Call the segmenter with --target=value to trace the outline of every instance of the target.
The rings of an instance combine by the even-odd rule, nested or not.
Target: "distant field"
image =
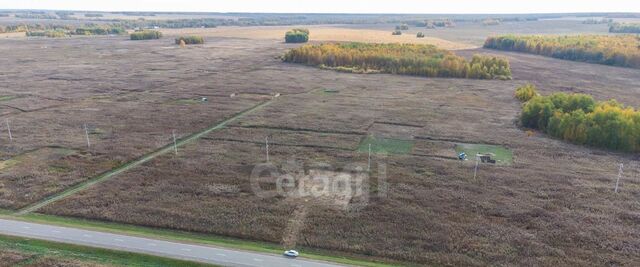
[[[416,34],[405,34],[397,36],[392,35],[392,30],[372,29],[360,29],[332,26],[256,26],[254,27],[230,27],[206,28],[170,29],[162,29],[163,34],[168,35],[198,35],[208,37],[229,37],[255,39],[280,39],[284,41],[284,35],[286,31],[295,28],[304,27],[310,29],[310,41],[368,42],[373,43],[401,43],[424,44],[432,44],[445,49],[466,49],[475,47],[477,46],[449,41],[443,39],[428,36],[424,38],[416,38]]]

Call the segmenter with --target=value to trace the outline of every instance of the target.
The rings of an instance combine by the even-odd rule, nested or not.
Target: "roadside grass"
[[[494,159],[496,160],[496,164],[505,165],[511,165],[513,162],[513,155],[512,151],[502,146],[495,145],[479,144],[471,144],[459,143],[455,145],[456,154],[457,153],[465,152],[468,158],[475,160],[475,154],[491,154]]]
[[[38,260],[44,257],[63,260],[78,260],[84,263],[88,263],[121,266],[140,266],[151,267],[174,266],[196,267],[197,266],[215,266],[207,264],[172,259],[149,255],[82,246],[40,240],[27,238],[0,235],[0,251],[13,251],[28,254],[29,258],[18,263],[22,265],[38,264]]]
[[[17,220],[68,227],[105,232],[152,238],[170,241],[175,241],[196,244],[210,245],[220,247],[271,254],[281,254],[283,250],[282,246],[278,244],[248,240],[182,231],[147,227],[133,225],[99,221],[34,213],[27,214],[20,216],[14,216],[0,210],[0,216],[9,219]],[[348,255],[342,256],[330,251],[301,247],[300,251],[304,258],[359,266],[376,267],[399,266],[400,263],[390,263],[378,261],[372,261],[369,259],[360,259],[355,256]]]
[[[409,140],[405,140],[389,138],[377,137],[371,135],[367,135],[360,143],[357,150],[360,152],[369,152],[369,144],[371,144],[371,151],[374,153],[401,154],[406,154],[410,153],[413,147],[413,142]]]

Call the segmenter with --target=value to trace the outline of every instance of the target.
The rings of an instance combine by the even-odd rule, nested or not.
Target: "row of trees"
[[[494,49],[532,53],[556,58],[602,64],[636,68],[640,68],[640,37],[629,35],[607,36],[609,35],[586,35],[564,36],[526,36],[504,35],[505,36],[490,37],[486,39],[484,47]]]
[[[121,34],[125,34],[126,30],[122,27],[116,26],[102,25],[100,26],[82,27],[76,28],[73,34],[80,35],[96,35]]]
[[[599,19],[590,18],[583,21],[582,20],[582,24],[608,24],[614,22],[612,21],[614,20],[605,18]]]
[[[359,43],[327,43],[318,45],[305,45],[287,52],[282,58],[286,62],[299,63],[327,68],[332,68],[351,69],[355,72],[378,72],[433,77],[444,77],[490,79],[510,79],[512,73],[507,59],[479,55],[475,55],[470,62],[452,52],[438,48],[432,45],[406,44],[381,44]]]
[[[609,32],[614,33],[640,33],[640,23],[612,23],[609,28]]]
[[[521,121],[523,126],[540,130],[550,135],[576,144],[587,145],[615,150],[630,152],[640,152],[640,112],[631,107],[627,107],[613,100],[597,102],[590,95],[582,94],[576,94],[556,93],[548,96],[534,96],[524,104],[521,116]]]
[[[150,30],[143,30],[141,31],[137,31],[130,34],[130,39],[133,40],[141,40],[158,39],[162,37],[162,33],[158,31]]]
[[[33,37],[40,37],[59,38],[68,36],[68,32],[63,31],[59,30],[49,30],[45,31],[34,31],[26,32],[26,36]]]
[[[285,42],[288,43],[304,43],[308,42],[309,38],[309,31],[310,30],[306,29],[296,28],[298,29],[293,29],[285,33]]]

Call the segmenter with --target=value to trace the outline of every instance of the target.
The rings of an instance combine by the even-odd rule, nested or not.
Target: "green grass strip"
[[[193,267],[200,266],[215,266],[213,265],[172,259],[149,255],[82,246],[27,238],[0,235],[0,251],[14,251],[19,253],[28,255],[29,259],[18,264],[32,264],[37,263],[38,259],[45,257],[54,259],[65,260],[74,260],[86,263],[121,266],[135,266],[154,267],[177,266]]]

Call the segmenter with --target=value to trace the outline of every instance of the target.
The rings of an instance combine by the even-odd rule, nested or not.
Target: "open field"
[[[284,36],[285,32],[293,28],[307,27],[310,32],[309,41],[326,42],[330,41],[347,42],[388,43],[400,43],[431,44],[446,49],[460,49],[471,48],[474,46],[465,44],[448,41],[440,38],[429,37],[421,38],[416,38],[416,34],[405,34],[398,36],[391,35],[392,27],[388,30],[382,29],[362,29],[348,28],[345,26],[315,25],[313,26],[265,26],[243,27],[225,27],[202,29],[163,29],[162,32],[169,35],[196,35],[208,37],[226,37],[235,38],[284,40]]]
[[[174,129],[178,138],[213,125],[217,122],[264,101],[270,92],[262,92],[258,89],[237,87],[231,83],[216,85],[199,80],[195,77],[207,77],[218,71],[196,61],[225,61],[224,57],[208,47],[179,50],[172,46],[159,45],[153,50],[146,50],[147,45],[116,38],[49,40],[13,40],[11,45],[1,47],[5,49],[14,45],[18,47],[2,59],[3,63],[22,62],[3,74],[3,96],[8,96],[1,102],[3,118],[9,120],[13,139],[9,142],[8,133],[4,122],[0,156],[3,180],[0,207],[19,208],[164,145],[171,142]],[[91,147],[87,147],[86,136],[88,132]],[[36,68],[24,62],[38,62]],[[208,56],[201,57],[203,50],[209,50]],[[124,62],[145,62],[138,65]],[[200,97],[208,97],[206,102],[201,101]],[[173,61],[166,61],[167,57],[174,57]],[[230,98],[234,92],[239,96]],[[70,51],[61,54],[61,49]],[[87,58],[86,53],[95,55]],[[41,53],[33,54],[36,49]]]
[[[341,255],[382,259],[397,263],[468,266],[505,265],[632,265],[640,260],[640,211],[636,205],[640,190],[637,156],[571,145],[538,133],[530,136],[516,125],[521,103],[512,96],[516,86],[532,81],[545,94],[552,91],[585,92],[600,100],[615,98],[628,105],[640,106],[640,70],[566,61],[530,55],[481,49],[456,51],[467,58],[476,52],[504,56],[510,60],[514,81],[425,78],[385,74],[358,75],[284,63],[278,57],[295,45],[283,43],[283,32],[292,27],[272,27],[272,32],[246,28],[224,33],[225,28],[209,29],[165,30],[165,39],[135,42],[119,37],[2,40],[0,64],[13,67],[0,74],[0,114],[9,119],[14,138],[10,143],[5,126],[0,127],[1,206],[16,210],[170,143],[173,128],[180,137],[205,129],[248,108],[272,99],[271,103],[179,149],[177,155],[166,154],[38,210],[41,213],[247,239],[312,250],[319,249]],[[477,179],[473,180],[474,161],[456,161],[457,143],[502,146],[514,154],[510,165],[480,164]],[[285,195],[258,195],[252,181],[265,190],[275,189],[278,176],[252,177],[255,166],[266,161],[265,137],[269,142],[270,162],[295,180]],[[313,189],[315,177],[325,177],[332,183],[348,177],[347,195],[331,191],[309,196],[298,192]],[[173,37],[185,34],[204,35],[206,43],[181,49],[173,44]],[[619,162],[626,165],[620,193],[613,193]],[[371,173],[366,172],[369,142],[374,150]],[[83,125],[87,123],[92,147],[87,149]]]

